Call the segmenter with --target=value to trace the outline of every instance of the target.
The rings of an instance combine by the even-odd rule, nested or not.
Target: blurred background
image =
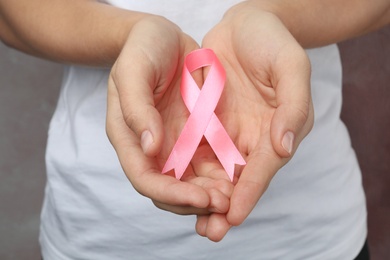
[[[44,156],[48,125],[57,100],[62,74],[62,65],[31,57],[6,47],[0,42],[0,259],[41,259],[38,240],[39,218],[43,195],[45,180]],[[349,129],[354,147],[357,153],[363,173],[364,187],[367,195],[369,228],[369,242],[372,260],[390,260],[390,26],[380,31],[339,44],[343,65],[344,103],[342,117]]]

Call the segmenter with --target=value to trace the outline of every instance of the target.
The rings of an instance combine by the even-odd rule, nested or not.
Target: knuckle
[[[125,122],[128,127],[135,132],[138,133],[138,129],[137,126],[139,121],[140,115],[136,111],[132,111],[129,109],[124,109],[123,115],[124,119]]]

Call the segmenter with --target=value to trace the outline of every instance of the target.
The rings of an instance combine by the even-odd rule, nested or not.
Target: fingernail
[[[284,136],[283,135],[282,144],[283,147],[290,155],[293,149],[294,135],[291,131],[287,131],[289,132],[286,132]]]
[[[145,153],[149,150],[149,148],[153,142],[153,137],[150,131],[148,130],[146,130],[142,132],[141,137],[141,146],[143,150],[144,154]]]

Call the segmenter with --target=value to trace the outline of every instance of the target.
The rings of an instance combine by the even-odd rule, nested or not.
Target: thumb
[[[155,156],[161,149],[164,131],[161,117],[155,106],[153,92],[155,83],[150,79],[156,78],[154,68],[145,62],[133,61],[129,65],[118,62],[113,66],[110,76],[109,84],[114,84],[118,90],[120,105],[124,119],[127,125],[138,137],[142,148],[145,155],[150,156]],[[132,57],[130,55],[126,57]]]
[[[271,141],[274,148],[277,154],[282,157],[286,158],[291,156],[296,150],[298,146],[303,139],[310,131],[313,125],[314,118],[314,114],[312,104],[310,100],[309,103],[303,103],[298,106],[295,106],[289,103],[283,104],[278,107],[275,112],[271,124]]]
[[[276,91],[277,107],[271,122],[271,141],[274,148],[278,155],[285,158],[290,157],[296,150],[298,146],[303,139],[310,131],[313,125],[314,119],[314,112],[311,98],[310,83],[310,64],[306,63],[305,65],[298,66],[294,66],[296,69],[289,70],[289,74],[285,72],[280,78],[275,89]]]

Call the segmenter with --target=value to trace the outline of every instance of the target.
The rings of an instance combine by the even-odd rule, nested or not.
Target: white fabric
[[[43,208],[40,238],[44,260],[81,259],[214,259],[353,259],[361,248],[366,236],[366,209],[359,168],[345,127],[339,118],[341,106],[341,67],[337,47],[335,45],[308,51],[312,64],[312,91],[315,110],[315,127],[303,142],[292,161],[278,172],[267,191],[244,224],[231,230],[221,242],[214,243],[197,235],[194,230],[195,216],[183,217],[159,210],[147,199],[137,193],[126,178],[105,133],[106,84],[109,71],[72,66],[66,69],[58,105],[50,125],[46,159],[47,165],[47,183]],[[115,0],[112,4],[130,9],[161,14],[176,22],[185,31],[200,41],[202,37],[222,16],[225,10],[236,1],[178,1],[145,0],[141,1]]]

